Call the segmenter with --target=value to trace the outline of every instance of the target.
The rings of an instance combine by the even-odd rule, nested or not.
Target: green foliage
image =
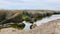
[[[23,14],[22,19],[26,19],[30,17],[28,15],[24,15]]]

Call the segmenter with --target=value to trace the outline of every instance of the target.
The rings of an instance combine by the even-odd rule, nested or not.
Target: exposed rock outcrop
[[[22,23],[23,20],[27,21],[31,23],[34,23],[36,21],[48,16],[50,16],[54,14],[60,14],[60,12],[47,11],[39,10],[26,10],[21,12],[17,11],[4,11],[6,10],[2,11],[4,10],[0,11],[0,29],[2,27],[6,27],[11,26],[6,24],[12,24],[10,23],[15,24],[19,25],[18,24],[18,23]],[[3,26],[6,25],[8,26]]]
[[[47,23],[42,24],[39,26],[35,28],[28,31],[23,31],[25,30],[20,31],[22,30],[17,30],[13,28],[9,28],[3,29],[1,30],[0,34],[60,34],[60,19],[56,19],[58,20],[51,21]]]
[[[19,33],[23,34],[28,34],[26,33],[31,34],[60,34],[60,29],[59,31],[60,27],[60,19],[56,19],[58,20],[51,21],[47,23],[45,23],[33,29],[28,31],[23,31]]]

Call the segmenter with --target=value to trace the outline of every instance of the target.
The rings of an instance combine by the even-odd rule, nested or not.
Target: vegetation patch
[[[11,27],[21,30],[25,27],[25,24],[19,24],[21,25],[14,24],[12,25],[11,26]]]

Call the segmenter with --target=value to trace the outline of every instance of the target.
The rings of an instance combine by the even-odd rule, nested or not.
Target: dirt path
[[[28,31],[18,30],[13,28],[9,28],[1,29],[0,34],[60,34],[60,19],[56,19],[58,20],[51,21],[47,23],[45,23],[33,29]]]

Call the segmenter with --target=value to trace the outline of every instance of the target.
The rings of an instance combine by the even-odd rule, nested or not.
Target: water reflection
[[[25,28],[22,30],[30,30],[30,25],[32,24],[25,21],[22,22],[25,24]]]
[[[60,19],[60,15],[58,13],[57,15],[53,15],[49,17],[46,17],[42,19],[35,22],[33,23],[36,24],[38,26],[44,23],[46,23],[53,20]],[[22,22],[25,23],[26,26],[25,27],[23,30],[30,30],[30,27],[32,24],[28,22],[24,21]]]
[[[45,23],[53,20],[60,19],[60,15],[52,15],[52,16],[44,18],[41,20],[36,21],[36,23],[38,26],[42,24],[43,23]]]

